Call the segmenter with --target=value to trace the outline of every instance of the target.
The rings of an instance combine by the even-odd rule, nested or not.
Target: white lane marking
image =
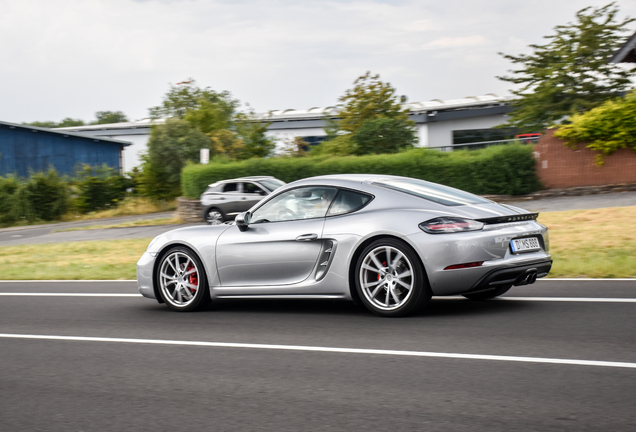
[[[137,282],[137,280],[0,280],[0,283],[52,283],[50,282],[57,283],[84,283],[89,282],[93,283],[98,282],[105,282],[109,283],[116,282]]]
[[[129,294],[107,293],[23,293],[18,292],[14,293],[0,293],[0,296],[40,296],[47,297],[51,296],[66,297],[141,297],[141,294]]]
[[[368,349],[289,345],[235,343],[146,339],[112,338],[45,335],[13,334],[0,334],[0,338],[49,340],[121,343],[188,346],[257,349],[337,353],[358,354],[403,356],[410,357],[425,357],[500,361],[555,364],[636,369],[636,363],[624,362],[586,360],[530,357],[470,354],[434,352]]]
[[[631,281],[636,282],[636,278],[542,278],[537,280],[537,282],[542,281],[540,282],[553,281]]]
[[[513,301],[546,302],[585,302],[608,303],[636,303],[636,298],[587,298],[565,297],[498,297],[487,301]],[[0,292],[0,296],[13,296],[18,297],[23,296],[40,297],[142,297],[142,294],[128,293],[48,293],[44,292],[40,293],[30,292]],[[461,296],[449,296],[445,297],[434,297],[433,300],[454,300],[471,301]],[[270,299],[273,297],[261,296],[235,296],[233,297],[224,297],[222,298],[249,299]],[[315,297],[302,296],[290,297],[277,296],[276,299],[288,300],[291,299],[315,299]]]
[[[118,280],[0,280],[0,283],[25,283],[48,282],[70,283],[77,282],[138,282],[135,280],[123,280]],[[629,281],[636,282],[636,278],[542,278],[537,280],[537,282],[566,281]]]
[[[496,297],[487,301],[519,301],[552,302],[589,302],[612,303],[636,303],[636,298],[589,298],[567,297]],[[447,297],[433,297],[434,300],[463,300],[470,301],[461,296],[449,296]]]

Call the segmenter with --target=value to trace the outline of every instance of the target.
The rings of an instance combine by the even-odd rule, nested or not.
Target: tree
[[[382,82],[379,75],[373,75],[369,72],[354,80],[354,88],[346,91],[344,95],[339,98],[338,113],[340,120],[338,126],[340,131],[355,133],[361,128],[363,123],[368,120],[383,118],[388,118],[401,119],[408,122],[408,110],[402,108],[395,90],[390,84]]]
[[[95,113],[96,120],[92,122],[90,123],[94,125],[101,124],[108,124],[128,122],[130,121],[125,114],[121,111],[99,111]]]
[[[585,141],[587,147],[600,152],[597,156],[597,163],[602,164],[604,155],[608,155],[621,148],[630,148],[636,152],[636,103],[636,90],[631,92],[624,98],[618,98],[607,101],[600,106],[585,113],[572,116],[571,123],[560,128],[555,132],[555,136],[564,140],[572,146]]]
[[[241,113],[237,115],[237,120],[235,124],[237,134],[242,140],[242,151],[240,157],[242,159],[247,159],[255,157],[263,158],[269,156],[276,146],[275,142],[266,135],[266,132],[270,123],[264,123],[258,120],[253,112],[248,114]]]
[[[221,108],[224,112],[226,118],[232,118],[236,110],[239,105],[239,101],[232,98],[231,93],[225,91],[217,92],[209,87],[203,88],[198,87],[195,80],[191,79],[189,81],[175,85],[171,85],[169,90],[164,97],[162,103],[155,107],[148,109],[152,118],[169,118],[171,117],[184,118],[189,110],[194,110],[200,107],[202,101],[207,101]]]
[[[84,121],[80,119],[75,119],[68,117],[59,122],[49,121],[41,121],[43,122],[38,121],[27,123],[22,123],[24,124],[37,127],[48,128],[55,128],[66,127],[81,126],[85,125]]]
[[[198,162],[201,148],[210,148],[210,141],[209,137],[184,120],[175,118],[166,120],[165,124],[153,126],[148,144],[148,151],[143,164],[143,173],[142,190],[151,197],[160,198],[172,198],[180,194],[180,174],[183,167],[187,162]]]
[[[414,143],[418,141],[415,130],[408,122],[401,118],[379,118],[365,121],[353,137],[357,145],[356,154],[366,154],[395,153],[405,148],[411,147]]]
[[[326,119],[327,124],[325,128],[328,139],[310,152],[315,155],[326,154],[342,155],[355,154],[361,155],[365,154],[394,152],[413,145],[418,141],[414,129],[415,123],[409,119],[408,110],[401,107],[400,102],[395,90],[390,84],[381,81],[379,75],[372,75],[368,72],[354,81],[354,88],[346,91],[344,95],[339,98],[338,113],[339,121]],[[400,141],[389,142],[396,139]]]
[[[626,31],[626,25],[635,20],[627,18],[621,21],[617,21],[618,7],[614,2],[600,8],[588,7],[577,12],[575,22],[555,27],[555,34],[544,37],[550,41],[543,45],[530,45],[533,51],[530,55],[522,54],[518,56],[499,54],[521,68],[509,71],[513,74],[497,78],[521,86],[511,92],[518,97],[512,104],[514,109],[506,126],[513,126],[524,132],[537,132],[559,122],[565,117],[591,109],[614,97],[631,86],[630,76],[636,69],[628,70],[618,65],[607,63],[609,59],[625,40],[620,34]]]
[[[75,119],[68,117],[66,117],[54,127],[60,127],[58,128],[65,127],[84,126],[85,122],[83,120],[79,119]]]

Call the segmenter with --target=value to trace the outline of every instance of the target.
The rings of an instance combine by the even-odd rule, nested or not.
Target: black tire
[[[411,248],[400,240],[387,238],[374,241],[363,250],[355,266],[355,273],[356,289],[362,303],[372,312],[380,316],[391,317],[405,316],[422,308],[431,299],[431,291],[419,258]]]
[[[463,296],[469,299],[474,300],[484,300],[494,298],[504,294],[513,286],[511,285],[504,285],[499,287],[492,290],[480,292],[472,294],[463,294]]]
[[[196,254],[190,249],[182,246],[178,246],[170,249],[161,255],[155,276],[155,282],[163,302],[172,310],[186,312],[202,309],[208,305],[211,301],[206,273],[203,264]]]
[[[209,225],[218,225],[224,223],[226,219],[224,212],[217,208],[211,207],[205,211],[204,218]]]

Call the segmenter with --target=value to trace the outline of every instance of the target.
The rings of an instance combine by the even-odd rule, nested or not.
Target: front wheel
[[[415,252],[401,241],[394,239],[380,239],[367,246],[361,254],[356,266],[356,288],[360,298],[364,304],[369,310],[377,315],[391,317],[404,316],[421,308],[431,297],[431,292],[425,277],[423,268]]]
[[[166,252],[161,259],[156,277],[159,287],[159,292],[165,304],[171,309],[178,311],[191,311],[203,308],[209,304],[210,297],[206,274],[202,263],[193,251],[184,247],[174,247]]]
[[[206,221],[209,225],[219,225],[224,223],[225,218],[223,214],[219,209],[215,208],[210,208],[206,213],[205,217]]]

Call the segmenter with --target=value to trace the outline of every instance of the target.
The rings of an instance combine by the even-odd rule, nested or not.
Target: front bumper
[[[149,298],[156,299],[153,283],[153,271],[155,259],[150,253],[144,252],[137,264],[137,278],[138,288],[142,296]]]

